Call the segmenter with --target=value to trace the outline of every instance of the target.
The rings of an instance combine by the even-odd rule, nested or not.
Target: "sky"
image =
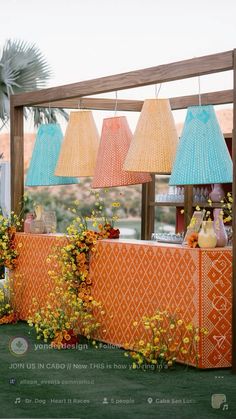
[[[36,43],[46,58],[53,72],[53,76],[48,85],[53,86],[70,83],[153,66],[229,50],[236,47],[236,0],[230,0],[175,0],[27,0],[0,0],[0,47],[9,38],[19,39]],[[198,82],[197,78],[162,84],[160,97],[171,97],[198,93]],[[201,93],[232,88],[232,73],[228,72],[215,75],[201,77]],[[155,86],[148,86],[118,92],[118,98],[142,99],[155,97]],[[96,112],[101,125],[101,118],[112,116],[110,112]],[[183,120],[183,111],[174,113],[176,120]],[[115,97],[115,92],[103,94],[103,97]],[[129,112],[128,116],[134,125],[135,121]]]

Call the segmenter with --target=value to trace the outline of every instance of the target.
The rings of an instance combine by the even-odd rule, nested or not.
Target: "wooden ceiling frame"
[[[150,85],[157,84],[199,76],[233,70],[233,89],[210,93],[201,94],[201,104],[220,104],[233,103],[233,136],[232,143],[233,153],[232,157],[233,163],[233,198],[236,203],[236,78],[236,50],[224,52],[158,66],[75,83],[46,89],[12,95],[10,101],[11,160],[11,207],[16,213],[20,213],[23,207],[24,185],[24,107],[38,106],[43,107],[57,107],[75,109],[79,107],[87,109],[100,110],[114,110],[116,101],[112,99],[93,98],[89,96]],[[154,217],[154,207],[150,205],[155,193],[154,181],[142,186],[142,238],[148,238],[150,234],[150,229],[153,225]],[[233,309],[232,332],[233,336],[232,343],[232,370],[236,375],[236,252],[236,217],[233,213],[233,248],[232,252],[233,260]],[[198,95],[170,98],[171,107],[173,110],[185,108],[199,103]],[[119,99],[117,103],[117,110],[140,112],[143,101]],[[192,187],[187,185],[185,196],[185,220],[192,212]]]

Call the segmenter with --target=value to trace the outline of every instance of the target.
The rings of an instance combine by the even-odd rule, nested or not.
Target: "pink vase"
[[[26,218],[24,222],[24,232],[26,233],[30,233],[32,221],[34,220],[34,213],[27,213],[26,216]]]
[[[225,228],[221,212],[221,209],[217,208],[216,207],[213,211],[214,221],[214,228],[217,238],[217,242],[216,246],[219,247],[224,247],[227,245],[228,241],[228,237]]]
[[[225,196],[225,194],[222,186],[223,185],[215,183],[217,184],[214,184],[212,190],[209,195],[209,199],[210,198],[212,202],[220,202]]]

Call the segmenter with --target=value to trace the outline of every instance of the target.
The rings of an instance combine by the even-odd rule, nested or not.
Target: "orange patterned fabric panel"
[[[211,251],[202,251],[201,293],[201,303],[200,307],[201,323],[210,331],[206,337],[205,336],[202,353],[202,363],[206,368],[219,367],[227,367],[231,366],[232,325],[232,251],[228,248],[219,250]]]
[[[166,309],[174,313],[178,310],[184,320],[193,322],[200,327],[206,327],[209,333],[201,343],[200,352],[200,368],[229,367],[231,363],[231,338],[232,252],[230,248],[206,250],[184,248],[176,245],[165,245],[148,242],[113,240],[102,240],[97,243],[97,251],[92,258],[90,268],[94,298],[102,303],[105,310],[105,315],[101,317],[102,327],[99,334],[99,339],[112,344],[123,346],[127,343],[131,345],[140,338],[135,332],[133,322],[140,319],[143,315],[151,315],[158,309],[162,310]],[[22,244],[18,267],[15,271],[15,284],[16,306],[22,319],[28,319],[33,296],[44,305],[49,291],[53,291],[53,285],[48,275],[48,268],[47,259],[57,245],[66,239],[52,235],[36,235],[19,233],[16,240]]]
[[[16,308],[19,313],[22,320],[27,320],[30,314],[30,310],[32,306],[32,299],[35,297],[40,305],[44,305],[49,292],[53,291],[53,284],[48,274],[49,266],[47,259],[54,251],[55,247],[62,244],[66,239],[62,236],[39,234],[33,234],[17,233],[16,238],[17,244],[21,243],[20,253],[17,267],[14,272],[14,278],[15,302]]]
[[[91,272],[93,284],[93,297],[102,302],[106,312],[103,322],[104,326],[100,333],[100,339],[104,341],[122,346],[127,343],[131,344],[141,338],[135,332],[133,322],[140,319],[143,315],[151,315],[158,309],[167,309],[173,313],[180,312],[183,319],[192,322],[200,327],[206,327],[210,333],[203,339],[199,349],[201,356],[199,366],[203,368],[226,367],[230,366],[231,352],[231,306],[232,252],[229,248],[206,250],[183,248],[179,246],[169,246],[146,243],[141,244],[113,242],[108,240],[99,243],[91,264]]]

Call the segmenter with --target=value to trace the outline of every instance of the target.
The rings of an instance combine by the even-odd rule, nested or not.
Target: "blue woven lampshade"
[[[205,106],[194,106],[188,108],[187,114],[181,138],[178,146],[176,155],[169,184],[172,185],[188,185],[199,184],[228,183],[232,182],[232,176],[233,168],[232,161],[212,105]]]
[[[37,134],[30,164],[27,174],[26,181],[26,186],[46,186],[68,184],[75,184],[79,182],[77,178],[71,177],[54,176],[54,173],[57,162],[59,155],[63,137],[63,134],[59,125],[57,124],[46,124],[40,126]]]

